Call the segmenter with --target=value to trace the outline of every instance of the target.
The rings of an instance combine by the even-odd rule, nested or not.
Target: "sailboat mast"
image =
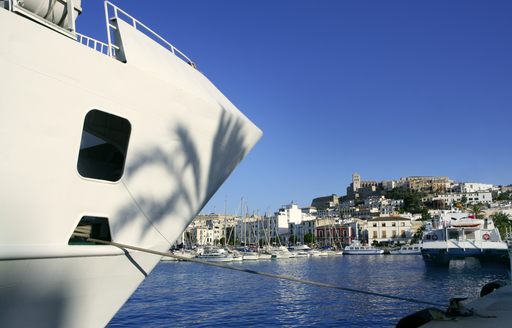
[[[226,239],[227,235],[226,230],[226,225],[227,207],[227,196],[225,197],[224,216],[223,232],[224,244],[224,248],[225,248],[227,243]]]

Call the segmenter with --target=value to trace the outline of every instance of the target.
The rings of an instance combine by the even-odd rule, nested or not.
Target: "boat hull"
[[[509,253],[507,249],[467,249],[465,250],[461,248],[451,248],[447,249],[423,249],[421,252],[423,259],[428,265],[449,265],[450,261],[455,260],[463,260],[467,258],[473,258],[477,259],[482,263],[491,263],[502,264],[508,267],[510,266]]]
[[[163,252],[167,250],[259,139],[262,133],[199,72],[126,23],[119,22],[118,29],[127,60],[122,62],[91,49],[43,26],[0,8],[0,76],[3,91],[0,100],[0,145],[5,159],[0,163],[2,175],[0,218],[0,327],[97,327],[105,325],[160,260],[160,256],[125,250],[110,246],[67,244],[83,216],[107,218],[112,241]],[[77,169],[85,118],[94,109],[129,120],[131,128],[123,173],[119,181],[105,181],[82,176]]]
[[[138,252],[129,254],[133,262],[127,261],[127,257],[123,251],[106,256],[93,256],[61,257],[0,261],[0,327],[94,327],[106,326],[111,318],[112,312],[104,309],[120,308],[155,265],[155,256]],[[84,321],[77,322],[75,318],[80,318]]]
[[[359,250],[361,251],[353,250],[344,250],[343,253],[343,255],[380,255],[384,253],[384,251],[382,250]]]
[[[259,254],[257,253],[242,253],[243,255],[243,260],[246,261],[251,261],[258,260],[259,258]]]
[[[229,256],[218,256],[220,257],[212,256],[199,256],[198,259],[208,262],[232,262],[233,260],[233,258]]]

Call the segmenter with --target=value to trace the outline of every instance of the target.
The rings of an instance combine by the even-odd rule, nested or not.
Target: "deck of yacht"
[[[475,314],[473,316],[465,317],[458,317],[453,320],[446,320],[442,321],[438,320],[430,322],[420,327],[434,328],[459,327],[469,328],[494,327],[509,327],[512,322],[512,285],[508,285],[497,290],[492,293],[485,296],[465,305],[469,309],[473,309]]]

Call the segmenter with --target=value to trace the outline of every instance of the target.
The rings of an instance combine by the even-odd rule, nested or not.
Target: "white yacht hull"
[[[261,132],[200,73],[124,22],[117,23],[128,62],[123,63],[80,44],[73,40],[6,10],[0,8],[0,82],[2,89],[0,100],[0,146],[3,150],[0,219],[0,327],[101,327],[107,323],[159,261],[161,257],[139,252],[122,250],[111,246],[85,245],[68,245],[68,241],[83,216],[107,217],[113,241],[163,252],[167,250],[261,136]],[[123,177],[118,182],[102,181],[82,177],[77,171],[77,161],[85,115],[94,108],[127,119],[132,126]]]
[[[349,250],[344,250],[343,253],[343,255],[380,255],[384,253],[384,251],[382,250],[363,250],[357,251],[353,250],[347,251]]]
[[[246,261],[250,261],[259,260],[259,254],[257,253],[253,253],[245,252],[247,253],[242,253],[243,255],[243,260]]]
[[[260,253],[258,257],[259,260],[270,260],[272,259],[272,255],[271,254],[261,253]]]
[[[229,256],[225,255],[227,256],[199,256],[198,259],[208,262],[231,262],[233,261],[233,257]]]

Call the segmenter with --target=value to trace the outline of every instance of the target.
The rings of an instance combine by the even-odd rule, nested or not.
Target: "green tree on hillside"
[[[492,221],[493,219],[494,224],[498,229],[502,238],[506,238],[506,234],[507,230],[510,231],[512,230],[512,222],[509,215],[505,213],[501,212],[498,212],[491,215]]]
[[[484,215],[483,208],[484,210],[484,205],[480,203],[477,203],[472,205],[471,204],[470,211],[474,216],[477,219],[483,219]]]
[[[404,204],[403,209],[405,212],[416,213],[422,213],[425,208],[424,204],[422,202],[422,198],[426,195],[423,193],[412,191],[404,187],[400,187],[392,189],[385,194],[385,198],[396,199],[404,199]]]
[[[431,221],[432,219],[432,217],[428,211],[428,209],[426,208],[424,208],[421,213],[422,217],[421,216],[421,221]]]
[[[511,200],[511,193],[509,192],[504,192],[500,193],[500,194],[496,196],[495,200],[500,201],[507,200]]]

